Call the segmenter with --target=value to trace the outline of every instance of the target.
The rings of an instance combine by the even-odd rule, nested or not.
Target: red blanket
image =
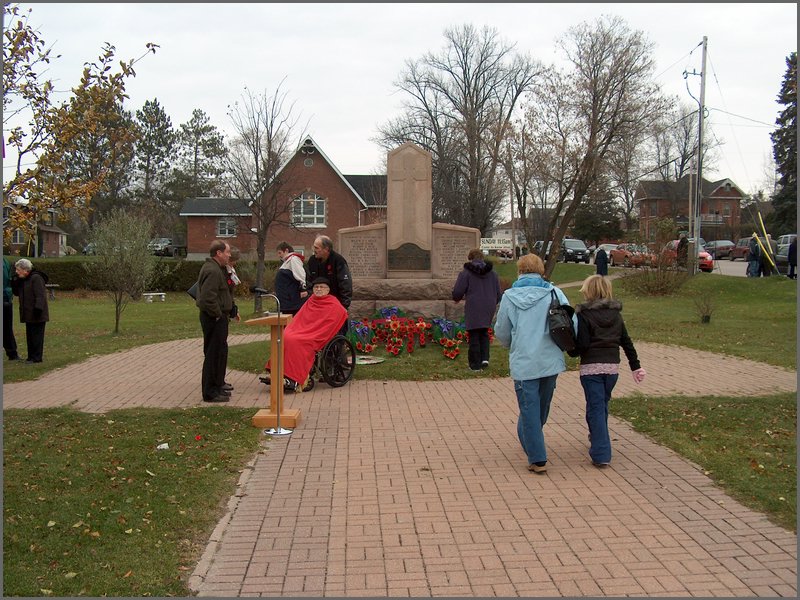
[[[284,375],[302,385],[306,380],[313,364],[315,352],[321,350],[329,340],[333,338],[347,319],[347,311],[336,297],[330,295],[319,297],[312,294],[285,328],[282,342],[284,350]],[[270,362],[266,362],[266,369],[270,371]]]

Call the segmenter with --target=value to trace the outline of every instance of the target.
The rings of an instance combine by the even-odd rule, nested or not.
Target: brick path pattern
[[[549,455],[547,475],[530,474],[516,436],[517,405],[510,378],[430,382],[355,381],[335,390],[320,382],[312,392],[286,396],[286,407],[302,409],[302,421],[290,436],[264,437],[265,449],[249,463],[190,580],[190,588],[200,596],[460,596],[464,597],[577,596],[797,596],[797,537],[727,496],[696,466],[631,429],[626,423],[610,417],[614,456],[611,468],[599,470],[589,463],[583,394],[576,372],[560,374],[545,437]],[[190,339],[158,344],[91,359],[45,375],[34,382],[4,384],[4,409],[69,405],[91,413],[130,407],[199,407],[202,340]],[[623,371],[614,394],[673,395],[754,395],[797,390],[797,372],[683,348],[641,342],[636,345],[649,377],[640,387]],[[268,389],[252,374],[232,371],[227,379],[236,387],[230,406],[261,408],[269,406]],[[232,336],[231,344],[263,340],[267,356],[267,335]],[[223,405],[204,405],[210,410],[226,410]]]

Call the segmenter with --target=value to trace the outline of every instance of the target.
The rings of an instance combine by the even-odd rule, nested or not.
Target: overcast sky
[[[378,125],[399,114],[403,96],[393,85],[407,62],[444,47],[443,29],[468,23],[495,27],[504,39],[517,44],[517,49],[547,64],[557,59],[556,40],[572,26],[604,14],[622,16],[632,28],[642,30],[655,45],[657,80],[664,90],[697,107],[689,92],[699,99],[700,77],[683,74],[702,71],[701,41],[708,36],[708,57],[705,102],[713,135],[724,142],[717,170],[703,173],[710,179],[729,177],[747,193],[764,186],[766,160],[772,149],[770,134],[781,107],[776,100],[786,68],[785,58],[797,47],[797,6],[793,3],[753,4],[733,3],[670,4],[626,3],[559,4],[514,3],[368,4],[329,3],[258,4],[196,3],[181,4],[21,3],[22,8],[32,8],[31,23],[60,56],[48,71],[60,91],[78,84],[84,62],[96,60],[105,41],[115,45],[119,60],[142,56],[149,41],[161,47],[136,65],[136,77],[128,81],[128,110],[139,110],[145,101],[157,98],[176,127],[190,118],[193,108],[203,109],[218,128],[229,134],[228,106],[240,98],[246,85],[256,93],[273,91],[284,77],[284,88],[310,134],[343,174],[377,173],[385,155],[373,141]]]

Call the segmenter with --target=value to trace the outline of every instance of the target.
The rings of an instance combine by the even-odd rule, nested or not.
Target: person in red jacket
[[[315,359],[315,353],[323,348],[337,333],[347,320],[349,314],[337,298],[330,294],[330,285],[326,277],[318,277],[312,281],[312,294],[302,306],[284,331],[283,343],[284,353],[284,390],[293,392],[302,387],[307,380]],[[270,362],[266,362],[266,370],[270,372]]]

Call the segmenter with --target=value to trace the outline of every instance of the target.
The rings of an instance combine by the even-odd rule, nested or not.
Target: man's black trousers
[[[228,345],[227,341],[229,325],[229,320],[226,316],[216,319],[204,312],[200,312],[200,321],[204,337],[204,359],[202,373],[202,392],[204,401],[218,396],[224,381],[227,364]]]

